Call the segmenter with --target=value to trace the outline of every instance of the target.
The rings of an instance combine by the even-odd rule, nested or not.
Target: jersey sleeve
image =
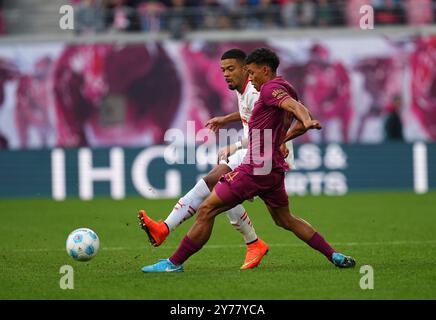
[[[288,98],[291,98],[285,87],[279,84],[275,83],[269,83],[262,87],[261,91],[261,95],[263,100],[266,105],[275,106],[279,107],[282,102]]]

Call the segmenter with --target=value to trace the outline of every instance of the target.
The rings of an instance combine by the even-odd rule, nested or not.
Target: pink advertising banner
[[[248,52],[255,48],[267,46],[277,51],[281,60],[279,72],[295,86],[301,99],[324,125],[324,129],[298,138],[303,142],[379,143],[392,139],[410,142],[419,140],[436,141],[436,36],[421,38],[392,39],[379,37],[293,40],[289,39],[272,39],[266,42],[172,42],[127,44],[89,44],[77,45],[57,43],[5,46],[0,47],[0,147],[15,149],[92,146],[144,146],[164,144],[165,132],[172,128],[185,130],[187,121],[193,121],[196,131],[202,129],[209,118],[237,111],[236,94],[228,89],[220,69],[220,55],[229,48],[239,47]]]

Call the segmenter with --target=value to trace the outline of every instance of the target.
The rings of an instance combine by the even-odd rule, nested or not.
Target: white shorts
[[[222,160],[221,159],[220,164],[225,164],[230,167],[230,168],[232,171],[241,164],[247,152],[247,149],[240,149],[238,150],[228,158],[228,161]]]
[[[296,169],[296,167],[294,155],[293,145],[292,140],[290,140],[286,142],[286,147],[288,148],[289,152],[288,157],[287,155],[286,161],[288,164],[290,169]]]

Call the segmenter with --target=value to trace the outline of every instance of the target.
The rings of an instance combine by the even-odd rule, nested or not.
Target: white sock
[[[257,238],[255,230],[249,217],[246,211],[242,205],[238,205],[233,208],[227,211],[226,213],[229,219],[231,224],[242,234],[244,239],[246,243],[254,242]]]
[[[200,205],[204,200],[210,193],[210,191],[207,185],[203,179],[200,179],[197,183],[186,195],[179,199],[179,200],[169,215],[164,222],[166,223],[170,231],[176,229],[181,223],[195,215],[196,212]]]

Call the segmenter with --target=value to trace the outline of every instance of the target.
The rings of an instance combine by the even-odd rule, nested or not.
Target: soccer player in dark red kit
[[[294,119],[301,122],[305,130],[322,128],[318,120],[313,120],[307,108],[297,101],[297,94],[291,85],[276,73],[280,60],[274,52],[266,48],[255,49],[247,58],[246,62],[250,80],[256,89],[260,92],[260,96],[254,108],[249,124],[248,151],[243,163],[234,170],[221,177],[218,183],[210,194],[201,205],[198,211],[197,219],[172,256],[167,259],[162,259],[158,263],[141,268],[143,272],[183,272],[183,263],[191,256],[200,250],[210,237],[216,215],[258,195],[265,203],[275,223],[279,226],[294,233],[298,237],[310,246],[323,254],[336,266],[342,268],[355,267],[355,260],[333,249],[329,244],[309,223],[293,215],[290,211],[284,180],[288,167],[280,149],[281,144],[287,139],[286,133]]]

